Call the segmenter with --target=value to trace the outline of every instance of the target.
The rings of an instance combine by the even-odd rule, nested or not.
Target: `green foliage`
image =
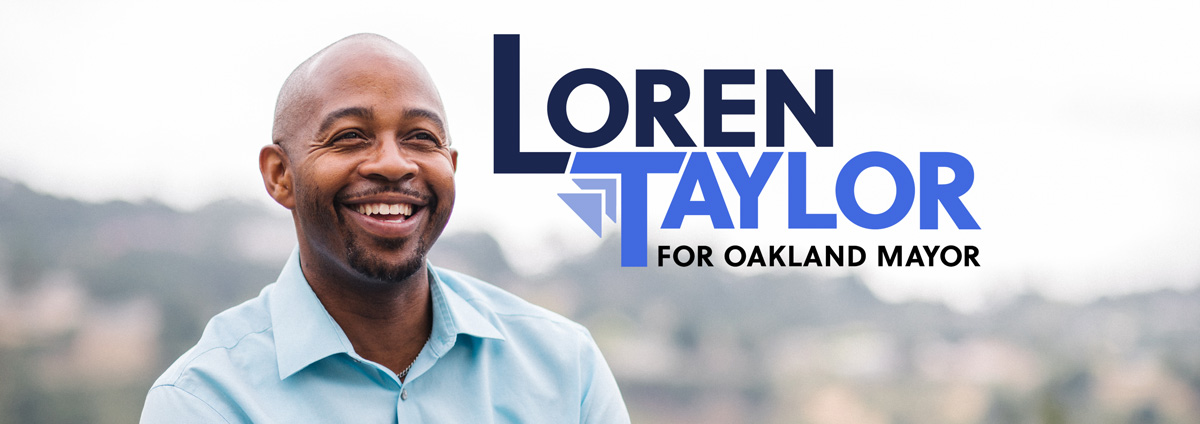
[[[641,422],[712,422],[709,417],[739,417],[742,422],[806,422],[821,398],[868,410],[893,423],[1145,423],[1200,422],[1200,418],[1163,409],[1153,396],[1134,407],[1103,404],[1097,388],[1116,371],[1131,372],[1130,360],[1150,358],[1189,393],[1193,413],[1200,410],[1200,290],[1141,293],[1072,306],[1026,295],[994,310],[964,316],[936,303],[892,304],[880,301],[856,276],[824,280],[801,273],[767,273],[752,278],[736,277],[719,269],[619,268],[619,239],[611,236],[588,258],[562,263],[541,276],[522,276],[510,269],[500,245],[488,234],[449,234],[430,253],[434,263],[465,271],[529,298],[565,299],[556,309],[590,328],[614,369],[631,412]],[[278,246],[278,259],[265,264],[237,254],[247,223],[277,222],[257,206],[222,201],[188,214],[155,204],[91,204],[37,194],[18,184],[0,180],[0,281],[9,281],[10,300],[32,297],[50,276],[67,273],[86,296],[82,321],[98,310],[145,298],[159,309],[158,361],[134,381],[65,385],[47,378],[46,369],[74,348],[79,329],[69,329],[41,338],[16,331],[16,345],[0,340],[0,423],[112,423],[136,421],[151,380],[196,341],[210,316],[252,297],[274,278],[291,245]],[[1028,358],[1030,383],[1005,375],[979,377],[951,366],[947,375],[929,374],[928,368],[978,353],[984,364],[1007,369]],[[640,375],[628,371],[649,360],[642,352],[667,356],[665,375]],[[964,387],[982,397],[976,407],[947,401],[944,394]],[[957,415],[938,412],[948,408],[969,412]],[[0,321],[0,330],[24,324]]]

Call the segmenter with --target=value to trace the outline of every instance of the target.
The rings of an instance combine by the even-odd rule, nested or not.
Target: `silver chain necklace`
[[[402,381],[406,378],[411,368],[415,364],[416,358],[415,356],[413,360],[404,370],[396,374],[398,379]],[[430,335],[426,340],[425,345],[427,345],[431,337]],[[419,357],[419,351],[417,356]],[[422,348],[423,351],[424,344]]]

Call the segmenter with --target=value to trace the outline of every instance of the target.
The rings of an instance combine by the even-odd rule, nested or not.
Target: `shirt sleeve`
[[[585,379],[590,377],[590,383],[585,389],[582,401],[580,422],[586,424],[630,423],[630,419],[627,409],[613,375],[599,349],[589,333],[582,366],[583,370],[590,370],[590,375],[585,375]]]
[[[230,423],[211,406],[198,397],[182,389],[172,385],[163,385],[153,387],[148,394],[140,420],[140,424],[177,423]]]

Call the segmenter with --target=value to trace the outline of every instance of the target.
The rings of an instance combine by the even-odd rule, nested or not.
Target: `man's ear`
[[[452,163],[452,168],[456,173],[457,167],[457,161],[458,153],[457,149],[453,147],[449,147],[451,161]]]
[[[259,160],[260,169],[265,187],[269,195],[279,204],[290,210],[294,208],[295,204],[292,176],[287,155],[279,144],[270,144],[261,148]]]

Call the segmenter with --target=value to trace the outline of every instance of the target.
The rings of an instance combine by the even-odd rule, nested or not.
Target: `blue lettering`
[[[720,152],[718,156],[725,168],[739,196],[740,202],[740,228],[758,228],[758,199],[767,181],[772,174],[782,155],[780,152],[767,152],[762,154],[753,172],[748,173],[738,154],[733,152]]]
[[[942,204],[950,217],[959,229],[981,229],[959,198],[968,191],[972,185],[974,176],[973,167],[967,159],[958,154],[946,152],[921,152],[920,157],[920,183],[921,189],[920,212],[920,229],[938,229],[938,202]],[[954,174],[954,180],[944,185],[938,184],[938,171],[940,167],[950,168]]]
[[[835,187],[835,195],[840,208],[848,220],[861,227],[871,229],[882,229],[894,225],[906,216],[913,203],[915,195],[915,187],[913,177],[907,166],[899,159],[892,155],[881,152],[866,152],[853,157],[843,168],[838,176]],[[896,196],[891,206],[885,211],[879,214],[871,214],[862,209],[858,203],[854,192],[855,184],[859,175],[869,167],[881,167],[891,175],[896,185]]]
[[[622,241],[621,246],[622,266],[631,267],[645,267],[647,263],[647,195],[648,173],[678,173],[686,154],[681,152],[578,152],[571,168],[571,173],[621,174],[620,196]]]
[[[836,214],[811,214],[807,213],[806,152],[788,152],[788,159],[789,164],[788,175],[788,228],[836,228]]]
[[[709,215],[714,228],[732,228],[733,224],[728,212],[727,207],[706,152],[696,152],[691,154],[673,198],[669,206],[661,228],[668,229],[679,229],[685,215]],[[703,199],[698,201],[691,200],[692,194],[698,185]]]

